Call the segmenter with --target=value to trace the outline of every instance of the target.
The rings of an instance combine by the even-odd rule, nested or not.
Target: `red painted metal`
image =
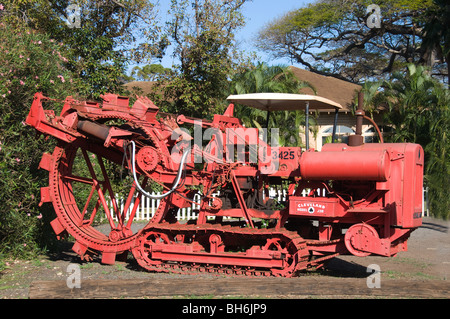
[[[238,118],[233,117],[234,105],[230,105],[223,115],[215,115],[211,121],[159,113],[158,107],[146,98],[140,98],[130,107],[128,98],[112,94],[103,95],[103,102],[77,101],[70,97],[66,98],[60,116],[42,106],[55,101],[36,93],[26,123],[45,135],[53,136],[59,141],[52,154],[45,152],[38,167],[49,172],[49,186],[41,188],[41,204],[52,202],[57,218],[50,222],[58,238],[71,234],[75,240],[73,249],[82,259],[91,260],[94,254],[100,254],[103,263],[113,264],[118,256],[130,251],[141,266],[150,271],[175,272],[205,272],[236,275],[293,276],[305,269],[322,266],[325,262],[340,254],[393,256],[407,248],[406,242],[411,232],[421,224],[423,169],[423,149],[417,144],[361,144],[359,137],[353,138],[355,147],[344,144],[325,144],[321,152],[303,151],[298,147],[276,147],[261,139],[257,130],[244,127]],[[162,185],[165,197],[161,198],[154,216],[144,228],[136,231],[132,227],[134,216],[151,180]],[[174,216],[179,208],[191,207],[198,189],[201,195],[197,218],[181,224]],[[277,202],[267,196],[270,187],[286,188],[287,194],[286,202]],[[95,225],[101,213],[110,230],[101,232]],[[193,136],[179,128],[181,124],[195,125]],[[124,198],[125,206],[118,205],[119,197]]]
[[[301,177],[306,180],[355,180],[378,181],[387,181],[390,174],[390,162],[389,153],[384,149],[370,152],[364,151],[353,151],[350,155],[346,152],[336,152],[331,154],[325,151],[319,152],[304,152],[300,161]]]

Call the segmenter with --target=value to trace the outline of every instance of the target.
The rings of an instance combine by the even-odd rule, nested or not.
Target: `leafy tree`
[[[241,7],[247,0],[172,0],[170,12],[171,20],[167,22],[166,39],[167,43],[174,46],[174,56],[178,64],[174,66],[174,76],[167,80],[160,83],[165,93],[164,100],[173,102],[166,106],[171,113],[182,113],[192,116],[204,118],[221,111],[226,97],[229,76],[238,69],[242,60],[236,49],[235,31],[244,25],[244,19],[241,12]],[[159,101],[157,105],[162,105],[165,101]]]
[[[425,147],[425,152],[429,154],[426,167],[426,180],[430,193],[430,209],[433,215],[447,219],[450,217],[450,199],[448,195],[448,182],[450,179],[450,149],[449,145],[450,119],[450,98],[447,90],[446,96],[440,96],[439,109],[435,111],[436,120],[431,123],[429,130],[435,138]]]
[[[313,72],[355,82],[388,78],[390,73],[401,70],[409,63],[420,63],[434,68],[434,73],[445,74],[442,66],[449,61],[439,53],[443,38],[446,42],[444,51],[448,53],[448,25],[448,13],[446,18],[443,9],[448,10],[448,5],[444,5],[444,1],[436,0],[416,0],[412,1],[396,0],[385,1],[359,0],[352,1],[342,0],[324,0],[314,2],[291,12],[269,24],[260,32],[258,46],[277,57],[288,57],[303,65]],[[377,12],[367,11],[370,4],[377,4],[380,9],[381,24],[379,29],[368,23],[369,17]]]
[[[265,63],[260,62],[256,66],[243,70],[243,72],[235,74],[232,79],[231,84],[231,94],[240,94],[264,92],[293,93],[298,93],[299,90],[305,87],[310,87],[315,93],[315,89],[307,82],[298,80],[290,69],[286,66],[277,65],[269,66]]]
[[[159,79],[168,77],[172,74],[172,70],[170,68],[166,68],[164,67],[160,64],[149,64],[151,65],[146,65],[142,67],[136,66],[132,69],[131,76],[137,79],[137,80],[150,81],[155,81]]]
[[[136,32],[141,31],[148,32],[146,39],[150,43],[152,30],[146,22],[153,17],[153,5],[148,1],[75,1],[69,3],[80,5],[80,27],[71,28],[66,24],[69,1],[26,0],[18,1],[7,1],[3,1],[0,10],[0,36],[3,42],[0,46],[0,187],[0,211],[0,257],[7,255],[22,255],[35,253],[53,243],[53,230],[48,237],[49,222],[54,214],[49,205],[38,207],[40,196],[40,187],[47,186],[48,176],[46,172],[38,169],[39,162],[43,152],[52,150],[53,142],[37,136],[35,130],[25,126],[24,121],[28,113],[35,93],[40,92],[49,97],[61,101],[70,95],[86,98],[95,98],[107,91],[120,91],[125,66],[128,58],[139,62],[156,55],[155,51],[148,45],[141,45],[135,42]],[[62,102],[55,102],[56,109],[62,107]],[[123,46],[131,46],[131,50],[123,50]]]
[[[73,72],[80,79],[82,84],[77,88],[81,95],[87,98],[99,99],[101,95],[109,92],[118,93],[122,93],[122,79],[125,73],[126,61],[124,57],[121,53],[114,50],[114,40],[106,36],[100,36],[96,37],[91,31],[94,26],[87,25],[83,28],[77,29],[73,34],[71,38],[66,39],[65,45],[69,47],[69,58],[67,62],[67,68]],[[79,43],[83,43],[82,47]]]
[[[165,47],[158,37],[161,31],[157,23],[155,6],[152,2],[145,0],[101,0],[93,1],[79,0],[75,1],[59,0],[45,0],[33,1],[26,0],[22,1],[4,1],[4,15],[8,23],[25,23],[30,27],[40,32],[48,34],[54,39],[68,48],[66,65],[76,76],[80,78],[83,85],[78,88],[79,92],[87,98],[98,98],[102,94],[108,92],[115,92],[120,93],[127,63],[131,61],[138,62],[148,62],[155,58],[161,58]]]
[[[450,200],[448,196],[448,182],[450,178],[450,150],[448,137],[450,130],[450,91],[437,81],[431,77],[429,70],[422,66],[417,66],[409,64],[406,72],[395,72],[390,79],[373,85],[370,89],[378,88],[378,94],[371,100],[377,105],[383,104],[389,106],[389,111],[385,114],[386,120],[394,129],[394,134],[387,136],[386,141],[399,142],[410,142],[417,143],[423,146],[425,153],[425,182],[430,188],[430,208],[433,215],[445,218],[449,218],[450,210]]]
[[[439,105],[438,101],[440,96],[446,92],[442,87],[432,79],[425,67],[409,64],[406,74],[402,72],[395,72],[389,81],[384,81],[383,84],[385,100],[389,106],[390,111],[387,115],[390,124],[394,126],[395,132],[393,139],[394,142],[399,142],[414,141],[424,146],[428,144],[434,136],[429,136],[429,126],[431,121],[435,118],[436,114],[433,114],[437,109]]]
[[[3,41],[0,46],[0,122],[0,212],[0,257],[12,254],[16,256],[34,253],[52,243],[53,236],[46,236],[49,222],[53,213],[45,211],[49,206],[38,207],[40,196],[40,187],[48,185],[48,173],[38,169],[39,161],[44,151],[51,151],[51,142],[37,136],[35,130],[28,127],[24,123],[31,106],[35,92],[41,92],[45,95],[60,100],[64,100],[66,96],[75,94],[75,88],[80,85],[77,80],[64,66],[67,52],[58,42],[44,34],[39,33],[27,27],[0,22],[0,37]],[[62,103],[56,103],[60,108]]]
[[[427,10],[425,19],[426,23],[423,29],[424,38],[422,45],[426,50],[427,54],[425,55],[427,59],[428,65],[432,65],[435,60],[445,60],[447,67],[446,76],[447,74],[447,83],[450,88],[450,31],[449,27],[450,23],[450,4],[445,0],[434,0],[433,5]],[[445,76],[445,70],[441,69],[445,66],[439,63],[436,74]]]

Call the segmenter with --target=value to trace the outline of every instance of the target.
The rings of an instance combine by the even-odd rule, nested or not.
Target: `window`
[[[373,126],[363,132],[364,139],[364,143],[379,143],[379,137],[377,132],[375,128]],[[388,126],[380,126],[379,128],[383,136],[384,137],[392,133],[393,132],[393,128]]]
[[[336,128],[335,142],[340,143],[348,143],[348,139],[349,135],[354,134],[354,130],[346,126],[340,125],[339,124]],[[322,145],[326,144],[327,143],[331,143],[333,128],[331,125],[330,127],[326,128],[322,133]]]

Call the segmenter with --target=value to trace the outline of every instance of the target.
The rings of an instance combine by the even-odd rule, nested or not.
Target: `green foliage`
[[[231,80],[231,94],[240,94],[251,93],[266,92],[289,93],[298,93],[300,89],[307,87],[311,88],[315,93],[315,88],[306,82],[298,80],[288,67],[279,65],[269,66],[265,63],[258,63],[257,65],[244,70],[240,73],[236,73]]]
[[[163,67],[161,64],[150,64],[142,67],[136,66],[132,69],[131,75],[134,79],[138,80],[147,81],[154,81],[168,77],[172,74],[172,70],[168,68]]]
[[[288,57],[300,63],[310,70],[322,74],[354,82],[385,79],[393,72],[402,70],[409,62],[420,63],[434,68],[434,73],[444,76],[446,73],[443,67],[448,61],[448,56],[443,58],[440,45],[448,41],[448,9],[443,0],[416,0],[412,1],[398,0],[357,0],[353,1],[341,0],[324,0],[313,2],[301,8],[292,11],[270,23],[260,32],[257,46],[276,57]],[[367,24],[368,16],[367,9],[372,3],[380,6],[381,28],[370,28]]]
[[[44,234],[48,224],[42,222],[51,215],[44,213],[45,207],[39,209],[40,187],[49,182],[46,172],[38,169],[39,161],[43,152],[50,150],[52,145],[42,137],[36,137],[35,131],[24,125],[24,121],[30,108],[34,93],[39,91],[53,98],[62,99],[74,93],[73,88],[77,86],[77,80],[73,79],[71,73],[63,66],[66,60],[64,48],[61,44],[43,34],[34,31],[28,28],[17,25],[13,27],[4,23],[0,23],[0,36],[3,40],[0,49],[2,53],[0,57],[0,209],[0,255],[34,253],[38,247],[42,248],[50,243],[44,240]]]
[[[123,93],[122,84],[126,78],[125,69],[130,61],[139,62],[146,62],[152,59],[161,57],[165,48],[164,42],[158,39],[161,30],[156,18],[156,11],[152,2],[147,0],[95,1],[78,0],[74,1],[48,1],[44,0],[36,1],[4,1],[3,20],[10,24],[26,24],[33,29],[49,35],[58,42],[62,42],[68,50],[65,55],[67,59],[66,66],[76,77],[81,79],[78,91],[83,97],[91,99],[99,99],[100,95],[106,93]],[[70,4],[79,8],[76,20],[68,23],[71,14],[68,10]]]
[[[450,123],[450,91],[437,81],[431,77],[429,70],[422,66],[416,66],[410,63],[406,73],[398,72],[392,75],[391,79],[381,83],[381,90],[373,101],[378,105],[383,104],[389,106],[389,111],[386,115],[386,120],[394,129],[394,135],[388,136],[391,142],[409,142],[421,144],[425,152],[425,183],[430,189],[430,210],[435,217],[450,218],[450,200],[448,194],[448,183],[450,179],[450,145],[449,141]],[[374,87],[378,88],[380,83],[376,83],[370,88],[371,92]]]
[[[450,119],[450,98],[448,93],[445,104],[440,104],[440,110],[437,110],[436,119],[430,126],[430,132],[433,132],[434,138],[425,148],[425,152],[429,154],[427,161],[426,172],[426,182],[429,187],[431,203],[430,204],[430,209],[433,215],[447,219],[450,217],[450,199],[448,195],[448,183],[450,179],[450,149],[449,145]]]
[[[75,28],[71,30],[71,37],[65,38],[65,44],[69,49],[69,58],[67,62],[67,68],[80,79],[81,85],[77,87],[80,95],[89,98],[99,99],[101,94],[114,92],[119,94],[123,91],[121,78],[124,76],[126,64],[125,57],[119,52],[114,50],[115,43],[113,39],[105,35],[96,37],[92,30],[94,26],[85,21],[82,28],[77,29]]]
[[[30,108],[34,94],[39,91],[50,98],[63,100],[70,95],[82,98],[97,98],[105,92],[121,93],[125,67],[128,60],[141,61],[160,53],[163,47],[136,44],[136,35],[151,43],[159,28],[147,28],[154,23],[153,5],[148,1],[45,1],[12,1],[4,0],[0,13],[0,35],[3,41],[0,47],[0,187],[0,255],[19,255],[32,254],[53,244],[55,236],[48,226],[55,213],[49,205],[38,207],[40,196],[40,187],[49,185],[47,172],[37,169],[43,151],[51,151],[54,146],[54,140],[37,136],[35,130],[25,126],[24,122]],[[80,27],[70,28],[66,23],[68,4],[75,4],[81,7]],[[51,107],[58,114],[62,103],[53,103]],[[129,51],[121,50],[128,44]]]
[[[172,0],[170,12],[171,20],[167,22],[166,41],[174,46],[174,57],[178,63],[173,67],[174,71],[173,76],[166,80],[160,82],[156,89],[164,92],[163,100],[156,101],[158,105],[165,107],[169,112],[180,113],[195,117],[208,118],[213,114],[222,112],[225,105],[223,103],[226,97],[229,76],[237,71],[244,62],[237,50],[236,42],[234,34],[237,29],[243,26],[244,20],[240,9],[246,0],[233,0],[229,1],[215,0],[211,1],[199,0]]]
[[[425,55],[428,63],[435,61],[446,61],[447,70],[445,72],[443,65],[437,63],[437,67],[432,71],[436,74],[442,74],[444,81],[446,78],[448,86],[450,83],[450,31],[449,27],[450,21],[450,6],[447,0],[433,0],[433,5],[428,9],[424,18],[427,21],[422,32],[424,33],[423,46],[429,53]]]
[[[317,2],[319,3],[310,4],[303,8],[297,10],[293,13],[288,25],[292,28],[306,29],[311,28],[316,28],[324,26],[331,23],[336,23],[344,17],[344,13],[347,6],[339,6],[339,10],[336,10],[336,4],[331,2]]]
[[[395,129],[394,142],[398,142],[413,141],[424,146],[429,144],[433,138],[429,133],[430,120],[435,120],[439,113],[439,103],[440,96],[446,92],[441,85],[432,79],[427,69],[422,66],[417,66],[410,64],[406,74],[399,72],[394,73],[389,81],[385,81],[383,85],[385,89],[386,102],[388,102],[391,111],[388,115],[388,119]]]

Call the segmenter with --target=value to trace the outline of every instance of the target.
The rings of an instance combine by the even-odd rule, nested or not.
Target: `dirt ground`
[[[395,258],[371,256],[367,257],[341,256],[329,262],[325,270],[308,273],[296,278],[268,278],[274,285],[279,284],[277,289],[266,289],[255,292],[238,289],[241,298],[261,297],[266,298],[312,298],[363,298],[370,297],[348,289],[356,283],[365,284],[368,275],[367,267],[372,264],[378,265],[381,271],[380,282],[388,287],[404,288],[401,295],[394,295],[399,298],[417,297],[422,298],[441,298],[448,299],[450,295],[450,222],[427,217],[423,221],[423,225],[412,234],[408,242],[408,251],[399,253]],[[103,265],[98,262],[80,263],[79,259],[71,250],[71,244],[67,243],[56,256],[42,256],[34,260],[10,260],[8,268],[0,274],[0,299],[25,299],[30,297],[30,288],[37,282],[53,281],[65,284],[70,272],[68,268],[70,263],[80,264],[82,283],[99,282],[125,283],[130,282],[154,282],[179,284],[184,281],[195,282],[192,275],[149,273],[139,268],[130,255],[128,262],[117,262],[114,266]],[[166,298],[188,298],[206,295],[213,298],[219,293],[223,299],[234,296],[220,293],[220,287],[216,287],[212,290],[205,290],[204,293],[193,290],[194,294],[182,292],[178,295],[159,290],[159,296]],[[315,285],[316,290],[306,289],[304,293],[292,289],[292,284]],[[200,280],[213,282],[217,286],[223,281],[212,278],[208,275],[201,275]],[[330,290],[330,286],[340,282],[348,288],[340,290]],[[417,285],[427,288],[419,294],[409,293]],[[265,277],[257,280],[253,278],[248,283],[264,285]],[[240,278],[233,284],[246,285],[246,278]],[[388,298],[394,296],[386,290]],[[383,294],[377,294],[376,298],[383,297]],[[119,297],[112,293],[111,298]],[[230,281],[224,284],[234,283]]]

